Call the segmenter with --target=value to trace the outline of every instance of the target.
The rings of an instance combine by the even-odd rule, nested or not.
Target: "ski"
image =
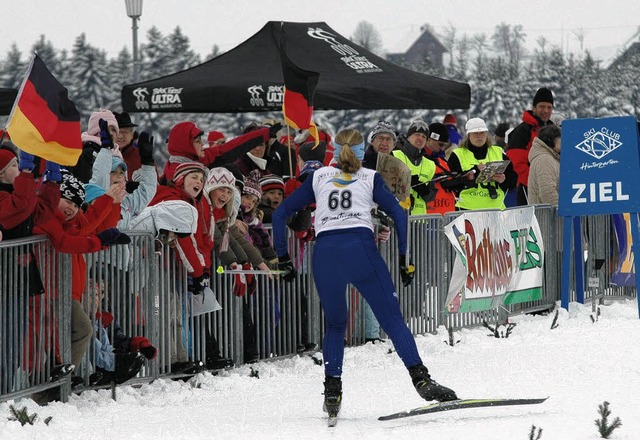
[[[402,418],[431,413],[454,410],[469,408],[475,408],[497,406],[540,404],[547,400],[548,397],[544,398],[518,399],[462,399],[436,403],[406,411],[396,413],[379,417],[378,420],[383,421],[393,420]]]

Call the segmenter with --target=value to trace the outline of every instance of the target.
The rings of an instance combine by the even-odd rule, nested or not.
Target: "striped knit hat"
[[[252,195],[256,197],[260,200],[262,196],[262,190],[259,183],[252,179],[246,178],[244,188],[242,194],[245,195]]]
[[[273,189],[280,189],[284,192],[284,183],[283,178],[279,176],[274,174],[270,174],[265,176],[261,178],[259,182],[261,189],[263,193]]]
[[[176,187],[182,187],[184,182],[186,175],[193,172],[198,172],[202,173],[205,180],[209,170],[206,166],[198,162],[186,162],[182,163],[175,168],[174,174],[172,180]]]

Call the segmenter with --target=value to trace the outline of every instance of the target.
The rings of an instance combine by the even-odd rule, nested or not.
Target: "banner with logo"
[[[560,216],[576,216],[600,214],[609,214],[640,211],[640,181],[637,176],[640,166],[638,151],[638,139],[637,122],[634,117],[612,117],[609,118],[564,120],[562,127],[562,149],[560,165],[561,174],[558,211]]]
[[[467,212],[445,226],[445,232],[456,252],[446,303],[446,311],[450,313],[492,310],[500,306],[538,300],[542,298],[544,247],[542,236],[533,206],[511,210],[482,212]]]

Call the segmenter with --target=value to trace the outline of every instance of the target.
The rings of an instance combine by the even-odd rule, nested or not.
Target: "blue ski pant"
[[[323,344],[323,354],[325,365],[325,376],[341,377],[344,353],[344,341],[348,316],[347,301],[345,293],[348,282],[356,287],[371,308],[381,327],[392,341],[398,354],[406,367],[422,364],[414,338],[404,321],[400,308],[395,287],[388,269],[376,246],[373,232],[366,228],[351,228],[320,233],[315,244],[313,258],[313,273],[316,286],[325,315],[326,329]]]

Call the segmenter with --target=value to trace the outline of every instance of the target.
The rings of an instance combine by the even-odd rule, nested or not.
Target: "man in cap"
[[[447,161],[445,157],[445,152],[450,145],[449,138],[449,132],[446,126],[442,123],[435,122],[429,125],[429,135],[423,153],[426,158],[434,163],[435,167],[435,173],[433,179],[435,183],[436,194],[434,198],[426,204],[428,213],[439,213],[443,214],[455,210],[455,197],[453,192],[446,187],[446,183],[451,177],[450,169]]]
[[[518,186],[517,201],[519,206],[527,205],[527,191],[529,167],[528,156],[533,140],[537,135],[542,127],[553,125],[551,118],[554,106],[554,98],[552,93],[546,86],[538,89],[533,98],[533,105],[531,110],[525,110],[522,117],[522,122],[518,125],[509,133],[507,155],[511,161],[514,169],[518,175]]]
[[[378,153],[386,154],[390,154],[394,148],[397,141],[397,136],[393,126],[388,122],[379,120],[372,130],[369,136],[369,145],[366,150],[362,163],[365,168],[376,169]]]
[[[119,127],[119,131],[115,138],[116,143],[119,147],[127,167],[127,180],[131,180],[133,172],[141,167],[141,163],[140,156],[136,150],[134,143],[137,137],[135,129],[138,125],[132,122],[130,115],[126,112],[119,113],[113,112]]]
[[[410,215],[422,215],[427,213],[427,203],[432,200],[436,193],[434,185],[431,181],[436,171],[435,164],[423,156],[423,150],[429,137],[429,126],[421,119],[415,119],[411,123],[407,132],[406,136],[401,136],[399,140],[399,148],[392,151],[393,155],[407,165],[411,172],[411,189],[410,193],[411,203]]]

